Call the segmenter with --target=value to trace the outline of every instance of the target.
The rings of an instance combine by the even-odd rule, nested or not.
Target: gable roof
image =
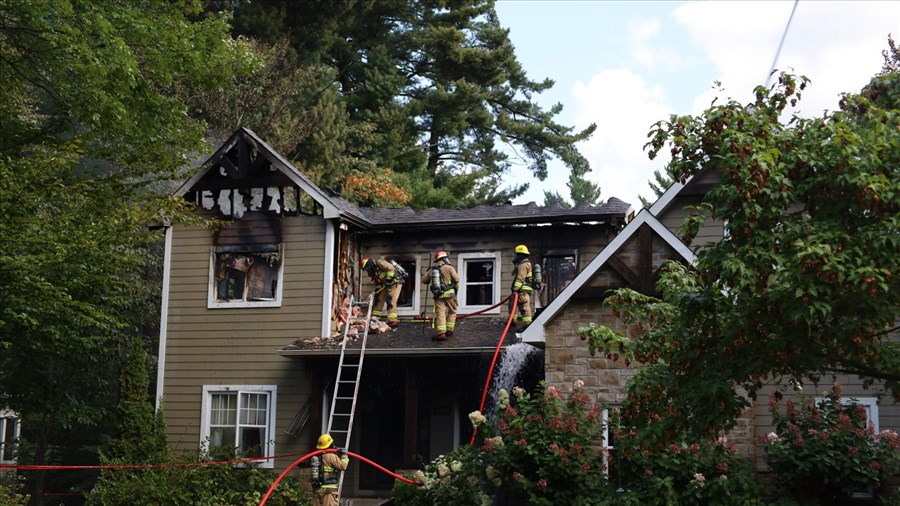
[[[215,169],[220,167],[227,171],[235,170],[234,163],[229,157],[236,151],[239,159],[247,144],[271,164],[272,168],[289,179],[323,208],[323,215],[326,219],[337,218],[371,230],[389,230],[401,226],[405,228],[424,228],[438,226],[509,226],[554,223],[578,223],[599,222],[621,227],[627,220],[633,206],[613,196],[604,204],[598,206],[582,205],[566,208],[557,203],[547,206],[538,206],[533,202],[522,205],[509,204],[468,208],[437,209],[433,208],[417,211],[410,208],[366,208],[358,206],[337,195],[322,190],[252,131],[240,126],[212,155],[203,162],[200,169],[175,192],[175,197],[181,197],[193,190]]]
[[[299,171],[252,131],[244,127],[240,127],[201,165],[202,169],[182,185],[175,193],[175,197],[181,197],[194,188],[212,170],[222,164],[225,157],[234,149],[240,149],[241,143],[249,144],[257,150],[258,155],[264,157],[274,168],[287,177],[323,208],[323,214],[325,218],[336,218],[340,216],[341,209],[316,185],[306,176]]]
[[[688,262],[693,263],[696,257],[693,252],[673,233],[658,220],[654,214],[646,209],[642,209],[638,214],[575,278],[533,321],[531,325],[521,333],[522,342],[536,343],[545,341],[544,327],[568,302],[579,289],[586,285],[596,272],[600,270],[615,253],[645,224],[649,226],[669,245]],[[667,192],[660,200],[668,194]]]

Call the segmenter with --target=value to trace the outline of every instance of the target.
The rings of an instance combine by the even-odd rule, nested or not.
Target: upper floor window
[[[211,275],[208,308],[261,306],[266,307],[277,307],[281,305],[283,261],[283,249],[281,245],[273,244],[245,245],[217,246],[211,251],[210,269]]]
[[[395,258],[395,261],[409,274],[401,290],[397,305],[398,315],[413,316],[418,315],[420,310],[419,292],[420,280],[418,274],[420,271],[418,258]]]
[[[262,457],[274,455],[274,430],[276,385],[251,386],[241,385],[205,385],[203,389],[201,430],[202,441],[201,446],[205,450],[216,447],[234,448],[242,458]],[[273,468],[275,462],[271,459],[258,462],[259,467]]]
[[[559,294],[577,276],[577,257],[573,252],[572,254],[550,255],[545,255],[541,260],[541,269],[543,288],[540,293],[540,305],[545,307],[551,303]]]
[[[496,304],[500,299],[500,255],[496,252],[484,252],[480,253],[459,253],[457,270],[460,277],[460,287],[458,295],[459,307],[458,311],[462,313],[474,311]],[[487,314],[499,314],[500,308],[495,308],[487,312]]]

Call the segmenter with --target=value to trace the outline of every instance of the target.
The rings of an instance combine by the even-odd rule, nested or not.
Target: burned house
[[[275,457],[307,453],[325,427],[333,392],[344,320],[350,301],[366,300],[374,286],[357,264],[362,257],[395,259],[411,274],[402,289],[399,310],[401,325],[396,331],[368,333],[349,449],[390,469],[414,468],[468,441],[472,429],[466,415],[478,409],[489,367],[506,325],[515,245],[525,243],[544,270],[547,288],[535,306],[547,307],[628,223],[630,205],[612,197],[605,205],[572,207],[525,205],[482,206],[469,209],[363,209],[320,189],[249,130],[237,130],[176,194],[196,206],[197,213],[215,224],[174,224],[167,229],[158,393],[165,405],[169,440],[177,449],[190,450],[217,445],[234,446],[249,456]],[[422,281],[436,250],[447,250],[461,278],[457,332],[445,342],[432,342],[432,296]],[[394,484],[392,478],[367,466],[352,466],[343,489],[346,497],[384,496]],[[543,361],[537,358],[520,381],[535,383],[544,377]],[[294,459],[271,458],[259,466],[284,470]],[[522,342],[518,335],[510,331],[503,346]],[[348,342],[347,355],[358,353],[360,342]]]

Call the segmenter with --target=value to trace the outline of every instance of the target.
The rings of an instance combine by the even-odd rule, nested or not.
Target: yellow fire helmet
[[[324,449],[328,448],[332,445],[333,441],[332,435],[326,433],[321,435],[318,439],[317,444],[317,449]]]
[[[521,244],[515,247],[515,253],[522,254],[526,254],[526,255],[530,254],[529,250],[528,249],[525,245]]]

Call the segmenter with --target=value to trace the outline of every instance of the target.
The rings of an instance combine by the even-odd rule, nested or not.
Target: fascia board
[[[636,233],[643,224],[647,224],[680,255],[693,265],[696,259],[695,253],[683,243],[648,210],[642,209],[640,213],[613,239],[540,314],[521,334],[522,342],[535,343],[545,343],[544,325],[552,319],[567,303],[572,296],[589,281],[592,276]]]

